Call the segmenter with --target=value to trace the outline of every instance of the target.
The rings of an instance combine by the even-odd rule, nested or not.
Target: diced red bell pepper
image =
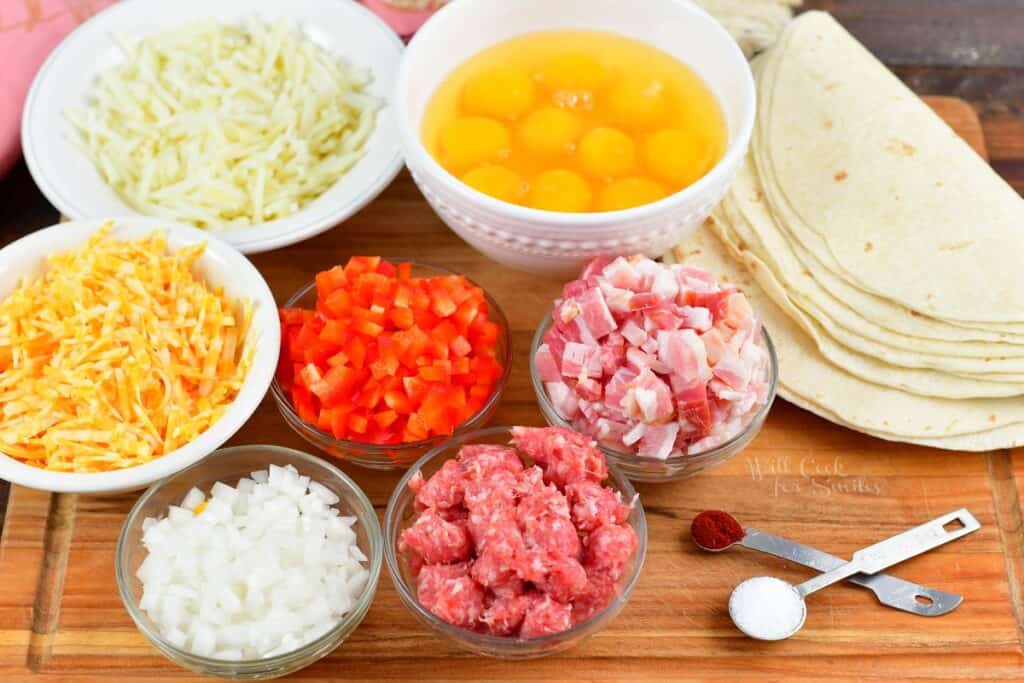
[[[474,414],[490,397],[503,371],[496,357],[500,328],[488,318],[483,292],[463,277],[413,278],[411,263],[394,265],[377,257],[352,257],[347,264],[319,273],[316,279],[318,298],[315,310],[293,308],[280,310],[283,343],[276,375],[303,420],[341,439],[394,445],[448,434]]]

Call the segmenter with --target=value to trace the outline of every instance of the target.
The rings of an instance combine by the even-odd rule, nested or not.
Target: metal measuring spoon
[[[798,633],[806,618],[805,596],[859,573],[871,575],[977,530],[981,524],[964,508],[938,518],[856,552],[849,562],[795,586],[774,577],[754,577],[739,584],[730,596],[729,607],[730,616],[741,631],[750,637],[763,640],[781,640]]]
[[[963,595],[930,588],[883,573],[870,576],[861,574],[849,577],[847,581],[871,590],[881,604],[920,616],[935,617],[944,615],[956,609],[963,601]],[[702,545],[695,534],[691,534],[691,538],[696,546],[705,551],[714,553],[723,551],[737,545],[781,558],[821,572],[833,570],[846,563],[843,559],[809,546],[748,527],[742,527],[744,534],[742,538],[723,547],[715,548]]]

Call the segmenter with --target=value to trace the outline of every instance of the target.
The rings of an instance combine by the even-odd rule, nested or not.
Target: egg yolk
[[[678,129],[662,129],[648,136],[645,141],[644,152],[646,164],[653,175],[664,182],[684,187],[695,182],[705,174],[711,163],[711,151],[706,140],[690,132]]]
[[[481,117],[461,117],[453,121],[442,130],[440,136],[440,148],[445,166],[458,170],[474,166],[487,161],[499,161],[510,154],[510,134],[506,127],[493,119]]]
[[[503,166],[494,165],[475,168],[462,176],[462,181],[480,192],[510,203],[520,203],[528,188],[525,182],[517,173]]]
[[[571,153],[581,132],[582,126],[577,116],[571,112],[557,107],[546,107],[530,113],[520,125],[518,131],[520,140],[533,153],[545,155]]]
[[[547,88],[552,91],[565,90],[584,90],[593,91],[601,88],[607,79],[607,70],[598,60],[588,55],[580,53],[565,53],[556,57],[542,67],[538,74],[538,80]]]
[[[525,113],[533,103],[536,89],[532,80],[524,71],[509,67],[497,67],[477,74],[466,83],[462,95],[465,108],[468,112],[497,118],[513,120]]]
[[[666,109],[664,85],[656,79],[634,77],[621,80],[609,92],[607,101],[609,112],[614,122],[627,128],[646,128],[654,126],[664,117]]]
[[[532,207],[546,210],[568,212],[583,212],[589,210],[592,199],[592,193],[585,180],[579,175],[571,171],[563,169],[547,170],[535,178],[530,191],[529,202]]]
[[[598,200],[598,210],[603,211],[613,211],[627,209],[657,201],[665,197],[668,193],[662,185],[650,179],[638,177],[628,177],[610,183],[602,192]]]
[[[616,128],[598,127],[588,132],[580,142],[578,153],[580,164],[587,173],[599,178],[612,178],[626,175],[634,169],[636,161],[636,154],[634,142],[629,136]]]

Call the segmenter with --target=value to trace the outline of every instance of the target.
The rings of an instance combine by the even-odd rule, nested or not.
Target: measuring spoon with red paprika
[[[707,510],[698,514],[691,523],[691,537],[696,546],[708,552],[720,552],[737,545],[785,559],[821,572],[827,572],[844,565],[847,561],[811,547],[750,528],[744,528],[735,517],[721,510]],[[870,589],[881,604],[910,613],[922,616],[939,616],[949,613],[959,606],[963,599],[961,595],[932,589],[885,574],[865,575],[858,574],[847,578],[848,582]]]

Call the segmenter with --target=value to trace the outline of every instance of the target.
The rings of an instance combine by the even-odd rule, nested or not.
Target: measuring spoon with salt
[[[691,525],[691,539],[697,547],[708,552],[721,552],[737,545],[781,558],[821,572],[833,570],[846,563],[843,559],[809,546],[751,528],[742,526],[732,515],[721,511],[708,510],[697,514]],[[881,604],[920,616],[935,617],[950,613],[962,603],[963,595],[923,586],[882,572],[871,576],[860,574],[849,577],[847,581],[871,590]],[[709,539],[711,543],[720,538],[723,543],[713,546],[701,539],[706,535],[699,532],[702,519],[719,533]]]
[[[781,640],[796,634],[804,624],[807,610],[805,598],[812,593],[857,574],[873,574],[961,537],[980,528],[980,523],[965,509],[960,509],[856,552],[849,562],[795,586],[777,578],[764,576],[747,579],[735,588],[729,600],[729,613],[736,626],[749,637],[764,640]]]

